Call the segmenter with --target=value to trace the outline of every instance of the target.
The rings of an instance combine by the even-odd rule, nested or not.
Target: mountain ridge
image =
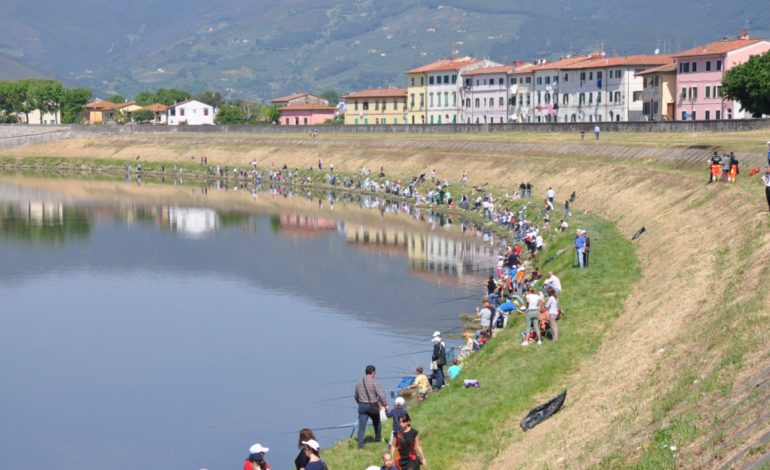
[[[115,92],[128,97],[144,89],[176,87],[195,92],[215,89],[228,97],[264,100],[293,91],[333,89],[342,92],[377,86],[403,85],[406,69],[443,57],[455,55],[476,55],[505,63],[586,52],[601,48],[611,55],[676,51],[735,34],[744,26],[761,25],[751,36],[770,37],[770,6],[754,0],[735,3],[724,0],[716,0],[708,4],[690,0],[671,3],[658,0],[629,5],[619,0],[525,0],[514,5],[498,0],[481,0],[469,5],[458,0],[427,1],[407,0],[393,4],[370,1],[336,0],[288,0],[277,3],[266,0],[223,0],[214,5],[203,0],[188,0],[183,8],[150,0],[138,0],[128,4],[116,1],[76,0],[69,2],[7,0],[10,14],[0,18],[0,53],[21,58],[24,64],[50,72],[66,82],[92,88],[97,96]],[[690,26],[685,31],[681,28],[683,17]]]

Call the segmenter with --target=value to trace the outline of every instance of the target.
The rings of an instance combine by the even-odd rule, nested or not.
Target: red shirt
[[[252,466],[250,461],[247,458],[245,461],[243,470],[252,470]],[[265,469],[267,470],[271,470],[269,465],[266,461],[265,463]]]

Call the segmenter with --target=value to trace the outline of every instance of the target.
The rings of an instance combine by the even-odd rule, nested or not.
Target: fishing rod
[[[332,385],[350,383],[357,382],[359,379],[352,380],[348,379],[349,380],[345,380],[329,382],[318,384],[316,385],[321,386]],[[389,376],[387,377],[378,377],[378,379],[386,380],[402,378],[399,376]]]
[[[344,429],[357,426],[357,422],[352,423],[344,424],[335,426],[317,427],[318,428],[308,427],[314,431],[330,430],[337,429]],[[287,431],[283,432],[275,433],[277,435],[282,435],[298,433],[300,430],[295,430],[291,431]]]

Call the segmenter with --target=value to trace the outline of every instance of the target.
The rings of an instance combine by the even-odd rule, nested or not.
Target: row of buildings
[[[769,50],[770,42],[760,39],[751,39],[745,31],[735,39],[724,39],[671,55],[638,55],[608,57],[601,52],[586,56],[564,57],[552,62],[517,63],[506,65],[472,57],[444,59],[406,71],[406,87],[355,91],[344,96],[344,124],[351,125],[396,124],[489,124],[506,123],[639,121],[644,120],[718,120],[750,117],[739,104],[722,96],[722,78],[729,69]],[[287,125],[314,124],[334,116],[334,109],[326,104],[293,109],[288,106],[280,124]]]

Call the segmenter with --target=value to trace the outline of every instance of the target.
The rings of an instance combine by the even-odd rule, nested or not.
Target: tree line
[[[28,79],[15,81],[0,81],[0,121],[5,122],[16,122],[16,115],[24,114],[27,122],[29,122],[29,113],[39,109],[41,113],[41,121],[44,113],[54,113],[61,112],[61,123],[77,123],[81,120],[83,106],[89,102],[92,97],[91,91],[86,88],[66,88],[59,81],[44,79]]]

